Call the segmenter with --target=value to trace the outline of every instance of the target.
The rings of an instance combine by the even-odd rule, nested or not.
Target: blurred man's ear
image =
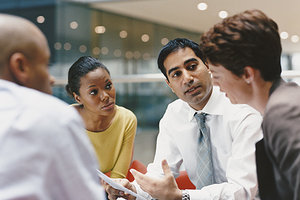
[[[28,64],[27,58],[24,55],[24,54],[18,52],[13,54],[12,54],[9,60],[9,70],[13,79],[14,82],[21,85],[26,86],[27,80],[28,82],[30,68]]]

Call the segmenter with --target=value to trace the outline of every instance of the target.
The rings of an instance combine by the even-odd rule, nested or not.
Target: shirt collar
[[[225,94],[221,92],[220,91],[219,87],[215,86],[214,86],[212,90],[212,93],[207,103],[202,110],[198,110],[198,111],[194,109],[188,105],[189,109],[188,114],[188,120],[190,121],[194,119],[194,115],[196,112],[199,113],[203,112],[208,114],[211,115],[223,115],[224,113],[223,111],[225,106],[223,102],[227,100],[230,101],[224,96]],[[224,97],[221,96],[223,95]]]

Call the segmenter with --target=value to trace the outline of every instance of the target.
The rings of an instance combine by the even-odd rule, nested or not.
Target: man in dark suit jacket
[[[264,139],[256,144],[256,156],[259,187],[260,195],[261,199],[274,200],[278,199],[287,200],[291,199],[296,200],[300,199],[300,90],[299,86],[294,83],[287,83],[281,77],[281,66],[280,61],[282,48],[278,31],[278,27],[276,23],[259,10],[248,10],[227,18],[213,27],[201,37],[201,47],[208,60],[208,65],[213,77],[214,84],[220,86],[233,103],[249,104],[265,116],[262,125],[264,135]]]

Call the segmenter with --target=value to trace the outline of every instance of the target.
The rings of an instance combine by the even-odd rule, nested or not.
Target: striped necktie
[[[209,132],[206,127],[205,122],[207,114],[205,113],[195,113],[195,117],[200,130],[200,134],[197,149],[197,161],[198,161],[196,170],[197,170],[196,174],[198,179],[197,180],[197,189],[200,189],[205,186],[210,185],[214,183],[214,179],[213,166],[211,154],[211,148],[210,137]]]

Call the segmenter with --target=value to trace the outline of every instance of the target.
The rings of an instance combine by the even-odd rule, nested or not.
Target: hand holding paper
[[[143,174],[133,169],[130,170],[136,181],[143,190],[149,194],[154,198],[162,200],[177,199],[181,199],[182,195],[181,191],[178,187],[174,177],[170,169],[166,160],[162,160],[162,167],[164,174],[165,175],[161,178],[153,178]]]
[[[125,187],[120,184],[119,184],[112,179],[107,176],[101,172],[102,171],[97,170],[98,174],[99,177],[105,182],[113,188],[116,189],[113,191],[118,191],[118,194],[112,194],[112,192],[107,191],[109,195],[118,197],[127,196],[129,196],[125,194],[129,194],[133,196],[133,197],[137,197],[141,199],[145,200],[145,198],[139,195],[133,191]],[[131,183],[127,180],[127,181],[129,184]],[[136,199],[134,198],[128,198],[131,199]],[[121,180],[123,179],[118,179]],[[125,180],[124,178],[123,180]]]

